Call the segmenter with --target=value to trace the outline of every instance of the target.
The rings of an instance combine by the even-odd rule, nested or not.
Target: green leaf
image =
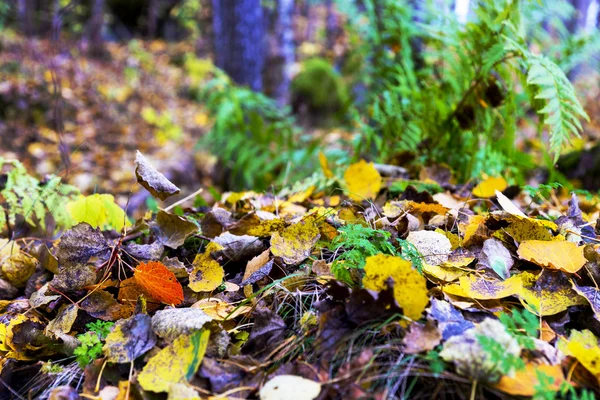
[[[113,229],[120,232],[124,226],[130,226],[131,224],[122,208],[116,204],[112,195],[108,194],[94,194],[89,196],[82,196],[78,199],[67,204],[67,208],[71,216],[76,223],[86,222],[95,228],[99,227],[104,230],[109,229]]]

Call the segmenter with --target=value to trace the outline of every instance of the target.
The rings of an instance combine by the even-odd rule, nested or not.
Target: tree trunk
[[[262,77],[265,56],[264,45],[264,30],[263,11],[260,0],[213,0],[213,25],[215,37],[215,47],[216,65],[223,70],[236,82],[241,85],[247,85],[255,91],[261,91],[263,86]]]
[[[98,58],[104,54],[104,50],[102,32],[104,21],[104,14],[105,0],[93,0],[91,14],[89,34],[89,54]]]
[[[269,62],[270,69],[269,75],[273,75],[274,79],[271,96],[282,106],[289,104],[290,98],[290,89],[292,69],[295,57],[294,44],[294,35],[292,22],[292,18],[294,7],[294,0],[276,0],[276,10],[272,52],[272,62]]]
[[[153,39],[156,38],[157,29],[158,11],[158,0],[149,0],[148,3],[147,26],[147,34],[149,39]]]
[[[24,34],[28,36],[34,35],[36,33],[36,29],[35,14],[36,8],[33,0],[18,0],[17,6],[17,10],[18,20],[20,21],[21,29]]]
[[[214,49],[213,43],[214,39],[212,22],[213,18],[212,15],[212,7],[211,0],[200,0],[200,15],[198,20],[199,32],[198,38],[196,42],[196,54],[201,57],[206,57],[213,53]]]

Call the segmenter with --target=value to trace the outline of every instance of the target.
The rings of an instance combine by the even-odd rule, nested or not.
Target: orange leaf
[[[184,301],[183,289],[174,274],[164,265],[161,262],[151,261],[147,263],[140,263],[136,268],[134,272],[134,276],[139,285],[149,293],[153,297],[165,303],[170,304],[177,305]]]
[[[562,241],[564,242],[552,242],[536,240],[526,240],[521,243],[518,249],[518,253],[521,258],[546,268],[559,270],[569,273],[574,273],[580,270],[587,261],[584,255],[584,247],[572,242]]]

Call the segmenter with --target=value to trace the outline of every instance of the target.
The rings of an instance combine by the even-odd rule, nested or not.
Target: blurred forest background
[[[532,179],[570,182],[594,191],[600,187],[600,173],[590,174],[590,169],[600,169],[600,148],[594,145],[600,133],[599,64],[600,60],[599,7],[598,0],[499,1],[379,0],[1,0],[0,7],[0,147],[5,158],[18,160],[35,175],[57,174],[86,193],[111,192],[124,204],[135,178],[130,166],[136,149],[143,151],[177,184],[196,189],[199,183],[224,190],[280,188],[314,175],[319,169],[319,150],[330,165],[340,166],[362,157],[416,175],[425,166],[444,166],[461,182],[487,175],[502,175],[521,185]],[[131,199],[132,210],[149,200],[142,192]],[[561,69],[575,86],[574,93],[563,79]],[[589,118],[574,105],[579,99]],[[545,71],[549,75],[539,79],[533,71]]]

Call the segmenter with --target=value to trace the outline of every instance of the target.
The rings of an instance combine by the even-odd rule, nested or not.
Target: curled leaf
[[[146,158],[137,150],[135,160],[136,168],[135,172],[138,182],[155,197],[164,200],[173,195],[179,193],[180,189],[167,179],[164,175],[154,168]]]

